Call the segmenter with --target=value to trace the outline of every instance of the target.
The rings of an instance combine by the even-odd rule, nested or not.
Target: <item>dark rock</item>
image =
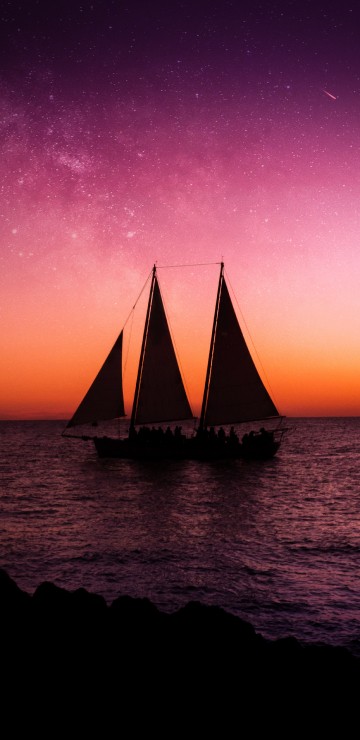
[[[132,623],[136,622],[139,623],[149,621],[158,621],[160,617],[160,613],[156,606],[147,598],[134,598],[124,595],[113,601],[110,607],[111,612],[116,614],[117,618]]]
[[[213,702],[220,694],[231,708],[237,705],[240,696],[243,712],[249,697],[289,694],[289,701],[306,694],[315,698],[319,686],[325,687],[330,697],[345,686],[349,697],[352,687],[358,689],[360,680],[360,661],[344,649],[321,645],[303,646],[293,637],[270,642],[257,634],[251,625],[218,607],[191,602],[173,614],[163,614],[148,600],[121,596],[108,607],[102,597],[82,589],[70,592],[51,583],[43,583],[36,590],[32,598],[20,590],[5,572],[0,571],[1,614],[15,612],[23,619],[8,620],[6,631],[2,633],[3,645],[9,647],[9,670],[16,670],[16,675],[26,676],[30,666],[36,666],[42,677],[55,677],[63,673],[70,686],[90,685],[91,689],[124,694],[132,692],[160,697],[166,694],[169,701],[177,694],[197,697],[200,689]]]
[[[31,604],[31,599],[30,595],[20,589],[15,582],[10,577],[5,570],[0,569],[0,612],[2,617],[18,614],[20,616],[27,612]]]
[[[57,615],[77,617],[91,617],[95,615],[102,614],[108,609],[105,600],[102,596],[90,593],[84,589],[80,588],[72,592],[68,591],[49,582],[43,582],[36,590],[33,596],[33,604],[37,611],[44,614],[56,616]]]

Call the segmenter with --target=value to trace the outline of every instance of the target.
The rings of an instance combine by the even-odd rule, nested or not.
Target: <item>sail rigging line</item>
[[[215,308],[210,346],[207,369],[204,390],[199,426],[199,430],[202,431],[204,427],[209,394],[210,382],[213,358],[214,352],[216,332],[220,304],[221,292],[224,276],[224,263],[221,261],[220,273]]]
[[[278,404],[275,395],[273,391],[260,357],[257,350],[250,331],[238,301],[237,297],[230,280],[226,270],[226,277],[227,283],[231,290],[240,314],[243,324],[245,327],[252,345],[254,352],[256,356],[266,382],[272,397],[277,408]]]
[[[177,346],[175,340],[168,317],[161,289],[158,282],[158,286],[161,298],[166,319],[174,350],[178,366],[179,366],[180,373],[183,385],[184,385],[187,397],[189,398],[189,394],[186,381],[185,383],[185,376],[183,370],[179,352],[178,353]],[[189,405],[192,407],[192,404]]]
[[[131,312],[131,322],[129,332],[129,336],[127,344],[127,350],[126,355],[123,366],[123,378],[125,377],[127,366],[131,341],[133,326],[134,314],[134,310],[135,306],[134,306]]]
[[[156,264],[154,264],[151,272],[152,278],[146,316],[143,336],[141,348],[139,364],[134,397],[131,418],[130,425],[130,429],[134,429],[136,421],[137,408],[138,406],[140,392],[141,380],[143,369],[145,354],[146,344],[150,320],[151,308],[153,298],[156,279]]]
[[[124,330],[130,318],[131,318],[131,322],[128,341],[127,344],[127,350],[126,355],[123,366],[123,379],[124,379],[126,372],[130,348],[132,334],[135,309],[153,273],[153,267],[152,269],[147,277],[145,282],[131,310],[123,326],[122,332]]]
[[[220,262],[211,262],[207,263],[186,263],[182,264],[164,265],[157,265],[157,269],[163,269],[188,267],[207,266],[219,265],[223,263]]]
[[[124,325],[123,323],[122,331],[124,330],[127,324],[137,305],[153,273],[153,267],[152,269],[147,277],[145,282],[137,298],[126,319]]]

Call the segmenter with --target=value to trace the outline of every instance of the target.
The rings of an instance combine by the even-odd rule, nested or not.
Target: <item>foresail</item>
[[[156,277],[155,282],[148,328],[138,401],[135,416],[135,424],[141,424],[179,420],[192,418],[193,415],[185,391],[174,349],[158,284]]]
[[[280,415],[279,414],[260,377],[248,349],[237,319],[225,281],[223,280],[218,314],[210,381],[205,417],[205,425],[215,425],[257,420]]]
[[[123,396],[122,379],[122,350],[123,332],[121,332],[103,365],[72,418],[67,424],[67,428],[78,425],[96,422],[97,421],[114,419],[125,415]]]

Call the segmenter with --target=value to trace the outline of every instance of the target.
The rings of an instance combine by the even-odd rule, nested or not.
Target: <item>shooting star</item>
[[[321,90],[331,99],[335,101],[336,99],[337,101],[337,97],[332,94],[326,90],[325,89]]]

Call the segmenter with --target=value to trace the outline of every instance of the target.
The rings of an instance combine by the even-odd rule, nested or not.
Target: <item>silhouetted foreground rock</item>
[[[258,635],[250,624],[218,608],[192,602],[172,614],[161,613],[148,599],[136,599],[125,596],[119,597],[108,607],[102,597],[80,589],[71,593],[48,582],[40,585],[32,597],[20,590],[4,571],[0,571],[0,606],[3,670],[12,682],[32,690],[35,672],[42,691],[61,677],[64,685],[84,691],[90,696],[113,692],[124,701],[126,696],[162,698],[168,702],[179,696],[206,697],[207,704],[221,700],[237,706],[241,700],[242,712],[248,711],[247,699],[256,696],[261,698],[287,695],[300,702],[299,690],[309,697],[318,697],[319,689],[325,690],[328,701],[337,696],[341,688],[350,697],[350,690],[359,687],[360,661],[344,649],[322,645],[302,647],[296,639],[289,638],[271,642]]]

